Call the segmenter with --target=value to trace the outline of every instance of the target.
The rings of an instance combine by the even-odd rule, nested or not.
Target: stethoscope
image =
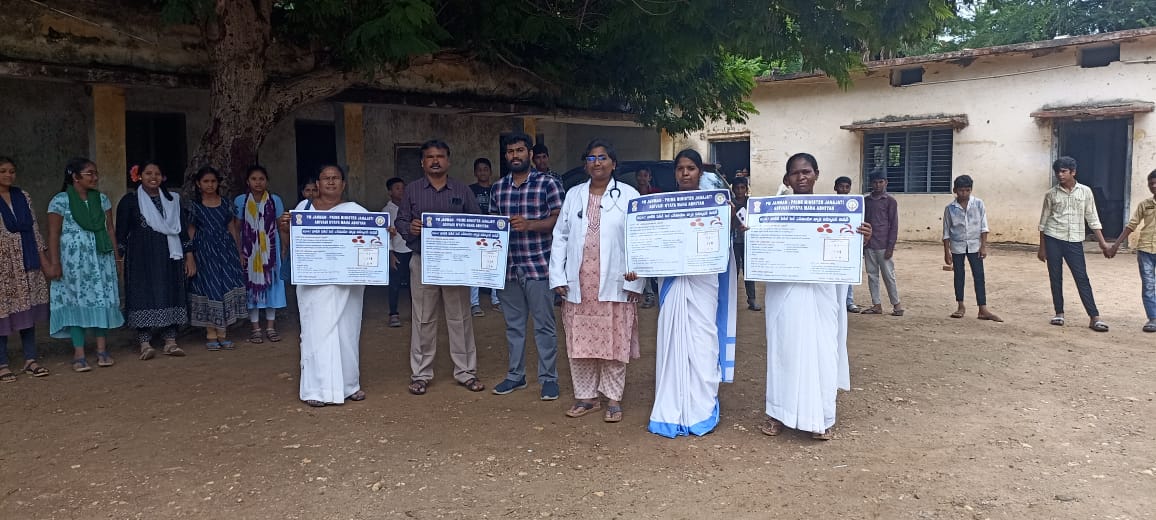
[[[618,186],[618,179],[613,177],[613,182],[612,186],[607,192],[611,197],[614,209],[620,209],[618,202],[621,196],[621,191]],[[577,218],[583,219],[584,207],[577,212]],[[600,202],[599,207],[601,209],[605,209]]]

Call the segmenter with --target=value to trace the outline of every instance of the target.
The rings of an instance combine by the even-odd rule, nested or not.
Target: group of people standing
[[[121,198],[114,214],[111,200],[98,190],[100,174],[95,163],[82,157],[67,162],[61,189],[48,204],[48,240],[42,238],[29,194],[16,186],[16,164],[12,159],[0,156],[0,214],[5,222],[0,234],[0,271],[7,296],[0,304],[0,383],[17,380],[8,363],[7,338],[19,334],[24,354],[23,374],[39,377],[50,374],[38,361],[34,332],[35,323],[47,320],[52,337],[71,339],[73,349],[72,371],[91,372],[84,346],[89,337],[94,338],[98,367],[110,367],[116,364],[107,346],[107,331],[123,326],[135,328],[139,359],[148,361],[159,353],[179,358],[187,353],[177,342],[178,327],[188,324],[205,329],[207,350],[233,350],[226,328],[248,316],[253,327],[249,342],[281,341],[275,327],[275,309],[286,307],[282,270],[283,252],[276,222],[283,209],[279,197],[267,191],[268,173],[258,165],[247,171],[247,189],[230,204],[224,199],[224,178],[212,167],[204,167],[188,180],[184,198],[166,188],[167,177],[155,161],[133,166],[129,175],[136,188]],[[262,330],[258,323],[259,310],[266,309],[267,326]],[[119,279],[124,276],[123,307]],[[153,344],[159,334],[162,344]]]
[[[391,200],[386,209],[396,213],[392,265],[407,260],[412,302],[409,393],[424,396],[433,386],[439,314],[446,320],[454,381],[472,392],[486,389],[478,374],[472,316],[478,304],[467,287],[421,284],[423,213],[485,213],[508,216],[511,229],[505,286],[496,293],[506,326],[508,370],[492,392],[502,396],[529,387],[525,364],[527,337],[532,334],[537,353],[537,378],[540,400],[560,398],[557,365],[559,346],[554,307],[559,298],[574,396],[565,414],[576,419],[600,411],[604,422],[621,422],[628,364],[640,356],[637,309],[646,281],[627,269],[626,216],[629,201],[639,196],[637,189],[614,178],[618,158],[613,144],[599,138],[589,143],[582,156],[589,179],[564,193],[559,178],[532,166],[533,144],[528,136],[516,133],[504,139],[505,159],[510,171],[478,196],[475,189],[449,176],[451,154],[449,144],[431,139],[421,147],[423,177],[413,182],[388,181]],[[711,432],[719,421],[718,385],[734,377],[736,270],[733,254],[726,273],[664,278],[660,291],[655,403],[648,423],[651,432],[668,437]],[[834,421],[836,387],[847,387],[846,319],[841,307],[846,287],[805,284],[776,284],[766,298],[772,358],[769,364],[766,433],[777,434],[784,426],[806,430],[825,440]],[[301,400],[315,407],[365,399],[358,383],[357,348],[362,305],[361,289],[330,288],[324,296],[307,294],[320,288],[297,288],[302,317],[302,357]],[[725,189],[726,184],[714,174],[704,175],[702,158],[695,150],[683,150],[675,159],[678,190]],[[785,180],[800,194],[813,186],[819,171],[814,157],[802,154],[792,159]],[[323,204],[304,202],[298,209],[320,211],[343,207],[337,185],[322,186],[322,200],[327,192],[335,195]],[[802,319],[820,320],[824,326],[796,327]],[[390,326],[395,326],[396,309],[391,295]],[[282,215],[281,232],[288,232],[289,215]],[[490,165],[475,161],[475,172]],[[870,238],[870,225],[858,230]],[[480,172],[479,183],[487,183],[486,172]],[[798,373],[800,365],[817,373]],[[332,182],[342,175],[335,167]]]

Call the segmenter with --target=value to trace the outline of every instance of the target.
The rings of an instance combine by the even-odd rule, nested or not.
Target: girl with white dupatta
[[[297,285],[296,289],[301,319],[301,359],[300,400],[313,407],[343,404],[346,400],[361,401],[367,397],[359,385],[359,347],[362,318],[364,285]],[[296,207],[297,211],[328,211],[352,213],[366,213],[366,209],[354,202],[346,202],[342,198],[345,187],[345,172],[338,166],[328,165],[321,168],[318,182],[319,194],[316,198],[303,200]],[[291,215],[286,211],[279,219],[279,228],[287,244]]]
[[[784,427],[810,432],[813,439],[828,440],[832,438],[830,429],[835,423],[837,390],[850,388],[846,343],[847,327],[845,304],[848,284],[767,283],[765,300],[767,345],[767,361],[766,422],[759,427],[768,436],[778,436]],[[817,162],[811,154],[799,153],[789,158],[783,182],[797,195],[811,195],[819,174]],[[871,236],[871,224],[863,223],[858,229],[865,243]]]
[[[117,250],[124,263],[125,300],[124,305],[125,324],[136,329],[141,361],[151,359],[157,354],[151,344],[153,329],[159,328],[164,341],[162,353],[178,357],[186,355],[176,342],[178,326],[188,323],[186,291],[187,279],[196,274],[192,243],[188,235],[188,223],[178,195],[170,192],[164,186],[165,177],[157,164],[149,162],[141,169],[135,165],[131,171],[132,180],[139,183],[137,189],[124,195],[118,204],[115,229]]]
[[[248,342],[255,344],[263,343],[266,338],[273,342],[279,342],[281,338],[275,327],[276,309],[287,307],[285,285],[281,275],[282,241],[277,229],[279,216],[286,212],[280,197],[268,191],[268,174],[264,167],[255,165],[249,167],[246,175],[247,193],[237,196],[234,200],[235,212],[241,229],[241,262],[244,267],[245,282],[248,298],[249,320],[253,326]],[[260,313],[263,308],[268,326],[263,332],[260,326]]]
[[[691,434],[701,436],[713,431],[719,421],[718,387],[720,382],[732,382],[734,368],[736,292],[737,276],[732,252],[727,271],[717,274],[669,277],[664,279],[660,290],[656,366],[656,396],[648,428],[650,432],[670,438]],[[675,177],[680,191],[726,189],[726,185],[713,174],[703,172],[701,155],[697,151],[688,149],[675,156]]]

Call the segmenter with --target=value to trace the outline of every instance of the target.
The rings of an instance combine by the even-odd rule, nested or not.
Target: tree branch
[[[337,94],[356,83],[354,75],[337,69],[333,67],[323,67],[285,81],[272,80],[270,84],[269,95],[272,113],[275,119],[280,119],[280,116],[296,108]]]

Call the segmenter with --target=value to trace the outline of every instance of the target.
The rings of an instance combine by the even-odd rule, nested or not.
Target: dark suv
[[[674,176],[674,162],[667,160],[660,161],[618,161],[614,175],[616,179],[637,189],[638,185],[636,177],[638,171],[645,168],[650,170],[652,177],[652,184],[662,191],[667,192],[677,191],[677,183]],[[586,181],[588,177],[583,166],[579,166],[566,171],[562,176],[564,187],[567,191],[574,186]],[[713,164],[704,164],[704,170],[713,173],[715,169]]]

